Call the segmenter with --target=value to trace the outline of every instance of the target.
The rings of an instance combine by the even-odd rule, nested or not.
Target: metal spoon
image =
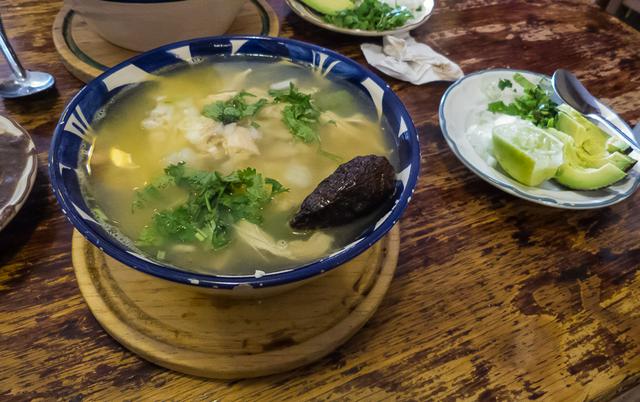
[[[568,71],[563,69],[559,69],[554,72],[552,79],[552,83],[554,90],[563,101],[581,113],[587,118],[606,132],[624,138],[634,150],[640,151],[640,147],[637,140],[632,138],[608,120],[602,116],[602,112],[596,101],[596,98],[592,95],[589,92],[573,74]]]
[[[55,81],[54,77],[47,73],[34,71],[25,70],[19,61],[7,38],[1,19],[0,20],[0,49],[8,63],[13,76],[9,79],[0,83],[0,97],[7,98],[16,98],[35,94],[50,88],[54,85]]]

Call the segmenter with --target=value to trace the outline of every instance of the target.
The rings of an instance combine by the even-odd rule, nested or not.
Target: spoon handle
[[[636,152],[640,152],[640,147],[635,139],[632,139],[630,135],[626,133],[608,120],[602,116],[597,114],[588,114],[584,116],[596,124],[606,132],[611,135],[619,136],[626,140],[629,144]]]
[[[10,43],[7,38],[1,18],[0,19],[0,49],[3,55],[7,61],[10,68],[13,74],[17,80],[22,80],[26,79],[27,75],[25,70],[22,66],[17,57]]]

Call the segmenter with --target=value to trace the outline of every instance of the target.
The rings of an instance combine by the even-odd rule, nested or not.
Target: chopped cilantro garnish
[[[409,9],[403,6],[392,6],[379,0],[364,0],[354,8],[342,10],[333,15],[325,15],[324,18],[328,23],[341,27],[352,29],[371,30],[383,31],[399,27],[405,24],[413,15]]]
[[[150,184],[146,185],[144,189],[136,191],[134,195],[134,199],[132,205],[132,210],[143,208],[145,204],[151,200],[160,196],[162,190],[169,186],[174,184],[173,178],[169,176],[161,176],[154,180]]]
[[[504,90],[506,88],[510,88],[513,86],[511,81],[507,79],[501,79],[498,84],[498,86],[500,90]]]
[[[187,201],[173,208],[155,212],[150,223],[140,234],[138,244],[144,247],[161,247],[169,242],[190,243],[203,243],[213,249],[217,249],[226,245],[231,239],[233,223],[243,219],[259,225],[263,219],[263,209],[275,196],[288,190],[277,181],[270,178],[265,178],[253,168],[238,170],[226,176],[219,173],[190,169],[183,163],[168,166],[165,170],[165,175],[157,180],[164,186],[152,184],[137,192],[134,208],[143,208],[145,200],[161,196],[160,190],[171,185],[185,190],[188,194]]]
[[[306,143],[319,142],[319,135],[316,128],[321,113],[312,100],[312,95],[301,93],[292,82],[288,89],[282,90],[272,90],[268,92],[274,99],[274,103],[287,103],[282,114],[282,120],[294,136]]]
[[[537,85],[532,83],[519,73],[515,73],[513,80],[524,89],[524,94],[516,98],[514,102],[507,105],[502,101],[491,102],[488,106],[488,110],[494,113],[501,113],[509,115],[518,116],[526,120],[533,122],[536,126],[543,127],[554,127],[557,117],[557,104],[551,100],[549,92],[539,84]],[[500,85],[506,85],[504,81],[511,82],[507,80],[500,80],[498,85],[501,89],[505,89]]]
[[[523,75],[519,73],[515,73],[513,78],[516,83],[517,83],[526,90],[532,90],[536,88],[537,86],[526,79]]]
[[[253,118],[259,111],[263,107],[267,104],[267,99],[261,99],[256,102],[251,104],[247,102],[245,98],[250,97],[254,97],[256,96],[244,90],[226,101],[217,101],[204,107],[202,113],[204,116],[226,124],[237,122],[245,118]]]
[[[282,120],[294,137],[299,139],[306,143],[318,143],[318,153],[323,156],[336,162],[341,162],[342,158],[323,149],[322,150],[321,141],[318,131],[319,120],[321,113],[312,96],[299,91],[292,82],[288,89],[282,90],[272,90],[268,92],[274,99],[274,103],[287,103],[282,113]],[[337,124],[332,119],[326,124]]]

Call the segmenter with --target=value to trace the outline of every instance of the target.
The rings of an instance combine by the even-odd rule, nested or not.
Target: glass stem
[[[0,48],[12,72],[16,79],[21,81],[26,79],[26,72],[25,70],[19,61],[6,35],[2,21],[0,17]]]

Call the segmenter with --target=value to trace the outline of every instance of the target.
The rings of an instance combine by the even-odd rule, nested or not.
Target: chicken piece
[[[240,153],[247,153],[251,155],[259,155],[260,152],[253,139],[253,137],[258,137],[257,130],[253,127],[249,129],[238,125],[232,122],[231,124],[225,125],[222,134],[225,140],[224,147],[226,152],[230,155]]]
[[[230,99],[237,94],[238,94],[238,91],[232,90],[233,91],[228,91],[220,92],[213,94],[209,95],[205,98],[204,99],[203,106],[206,105],[219,101],[226,101]]]
[[[161,98],[154,109],[152,109],[148,116],[141,123],[142,127],[147,130],[155,130],[169,126],[171,122],[174,118],[175,113],[175,109],[173,105],[163,102],[165,101]]]
[[[290,184],[291,186],[304,189],[304,188],[311,187],[313,177],[311,171],[305,166],[301,164],[295,163],[290,163],[285,170],[285,174],[284,178],[287,184]]]
[[[320,257],[326,253],[331,247],[333,243],[333,237],[321,232],[316,232],[308,240],[296,240],[289,242],[281,240],[277,241],[270,235],[258,226],[245,220],[241,220],[234,226],[239,239],[250,245],[256,251],[266,259],[268,258],[262,252],[292,260],[307,260]]]

